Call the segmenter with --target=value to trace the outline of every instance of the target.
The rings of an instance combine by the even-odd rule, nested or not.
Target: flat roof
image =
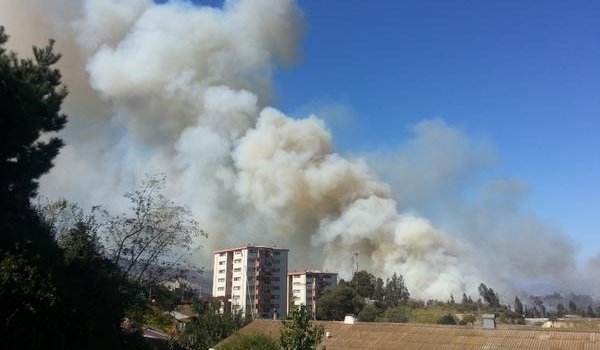
[[[334,275],[338,275],[338,273],[336,272],[331,272],[325,271],[325,272],[317,270],[313,270],[307,269],[308,270],[295,271],[289,272],[288,275],[295,275],[314,274],[321,274]]]
[[[382,349],[391,350],[460,350],[464,349],[473,350],[495,349],[512,350],[528,350],[535,349],[539,350],[554,349],[576,350],[587,349],[595,350],[600,349],[600,332],[593,330],[577,330],[553,328],[539,328],[527,326],[499,325],[497,329],[486,329],[476,326],[456,326],[427,324],[359,322],[352,324],[334,321],[315,321],[314,323],[324,326],[330,337],[324,337],[320,345],[325,347],[329,350],[345,350],[349,349],[376,350]],[[235,334],[262,333],[278,339],[283,325],[281,321],[263,320],[256,320],[251,323],[229,337],[235,337]],[[226,343],[227,339],[220,344]]]
[[[267,249],[279,251],[289,251],[289,249],[285,248],[279,248],[272,246],[255,245],[247,244],[249,245],[233,248],[229,248],[218,250],[213,251],[213,254],[215,254],[233,251],[243,250],[251,248],[260,249]]]

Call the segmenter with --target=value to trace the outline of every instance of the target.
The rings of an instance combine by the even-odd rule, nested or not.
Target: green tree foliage
[[[278,343],[272,338],[267,335],[260,333],[251,333],[242,335],[236,334],[229,339],[228,339],[226,343],[218,347],[218,350],[279,350],[281,349]]]
[[[311,321],[312,315],[305,305],[301,305],[301,306],[291,311],[288,320],[284,320],[280,335],[280,345],[283,350],[312,350],[317,348],[321,341],[325,333],[323,326],[312,324]]]
[[[384,282],[382,278],[378,277],[375,282],[375,288],[373,294],[373,299],[380,302],[383,302],[385,297],[384,284]]]
[[[402,275],[398,275],[394,273],[391,278],[387,280],[384,291],[385,295],[385,303],[390,307],[396,307],[402,303],[406,303],[410,298],[410,294],[406,286]]]
[[[350,282],[351,287],[356,290],[356,291],[361,297],[366,298],[372,299],[376,288],[376,280],[375,276],[370,273],[366,271],[362,270],[354,273],[352,280]]]
[[[196,238],[202,236],[207,237],[206,233],[200,229],[198,224],[193,218],[188,208],[176,204],[164,196],[163,191],[166,180],[163,176],[152,175],[147,177],[138,189],[124,195],[131,203],[130,212],[112,217],[106,211],[102,211],[106,236],[110,238],[108,242],[110,258],[123,270],[125,277],[141,282],[150,283],[157,283],[175,277],[172,272],[185,267],[182,258],[194,251],[193,243]]]
[[[523,305],[518,296],[515,297],[514,306],[514,312],[519,315],[523,315],[524,314]]]
[[[366,305],[360,312],[358,315],[358,319],[363,322],[374,322],[383,312],[384,311],[374,305]]]
[[[317,302],[317,318],[324,320],[342,320],[346,314],[358,314],[364,306],[364,299],[358,295],[354,289],[344,284],[338,284],[337,286],[326,291]]]
[[[481,283],[478,289],[480,294],[483,301],[490,306],[495,307],[499,307],[500,305],[499,297],[494,291],[492,288],[488,288],[484,283]]]
[[[227,313],[221,314],[218,312],[220,304],[217,300],[196,303],[195,308],[198,316],[188,324],[182,336],[181,342],[183,349],[198,350],[205,350],[210,348],[242,327],[246,324],[244,317],[240,314],[235,314]]]
[[[60,72],[52,67],[61,57],[53,52],[53,42],[41,49],[35,48],[33,59],[19,59],[16,54],[7,52],[4,47],[8,37],[0,26],[0,159],[0,271],[0,334],[3,349],[104,349],[135,348],[141,343],[135,332],[127,337],[120,328],[128,288],[115,276],[116,267],[101,257],[101,250],[90,226],[81,221],[65,229],[68,233],[59,244],[54,239],[56,235],[52,224],[46,222],[31,205],[30,199],[35,196],[39,177],[50,170],[54,158],[63,144],[57,137],[49,137],[48,133],[59,131],[66,122],[66,116],[60,113],[60,106],[68,91],[61,84]]]
[[[439,324],[452,325],[456,325],[457,323],[457,322],[453,315],[449,314],[446,314],[438,319],[436,323]]]
[[[52,160],[58,153],[63,144],[62,140],[55,137],[41,139],[40,137],[50,132],[56,132],[63,128],[67,119],[65,115],[60,113],[61,104],[68,91],[61,84],[61,73],[52,66],[62,57],[53,51],[53,40],[45,48],[33,48],[34,59],[19,59],[16,54],[5,50],[4,45],[8,40],[4,27],[0,27],[0,105],[2,112],[0,123],[0,193],[1,199],[28,205],[29,199],[35,195],[38,185],[37,180],[52,167]]]

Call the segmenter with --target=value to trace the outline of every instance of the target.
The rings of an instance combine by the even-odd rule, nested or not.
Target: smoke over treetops
[[[412,140],[397,150],[390,150],[349,157],[336,153],[332,145],[332,135],[318,115],[295,120],[269,105],[272,95],[271,78],[276,67],[293,63],[304,29],[302,12],[293,0],[253,0],[227,1],[222,9],[202,7],[178,0],[159,5],[149,0],[21,1],[0,0],[0,21],[14,39],[10,42],[17,50],[28,50],[30,43],[42,44],[47,36],[55,38],[64,58],[61,68],[71,91],[65,108],[72,121],[63,135],[67,145],[57,159],[55,169],[42,180],[42,193],[50,197],[61,196],[84,205],[103,204],[116,211],[124,208],[117,195],[137,184],[145,174],[160,172],[167,174],[169,197],[190,207],[199,222],[210,235],[204,250],[250,242],[281,245],[291,248],[291,267],[313,267],[337,270],[348,277],[352,251],[359,251],[360,267],[385,276],[395,271],[404,275],[411,293],[420,298],[447,298],[449,294],[474,293],[481,280],[508,293],[520,288],[513,281],[542,280],[559,289],[571,281],[584,282],[576,268],[574,244],[532,215],[521,212],[517,207],[519,188],[515,182],[503,181],[491,184],[476,200],[465,202],[456,196],[465,179],[486,166],[489,154],[460,131],[439,120],[424,121],[412,129]],[[446,215],[438,215],[435,223],[415,211],[426,212],[430,202],[439,200]]]

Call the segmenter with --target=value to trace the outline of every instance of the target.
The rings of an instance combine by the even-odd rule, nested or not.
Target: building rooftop
[[[289,272],[288,275],[301,275],[309,273],[314,274],[321,274],[338,275],[338,273],[336,272],[321,271],[317,270],[305,269],[307,270],[300,270]]]
[[[329,350],[364,349],[413,350],[452,350],[501,349],[505,350],[516,349],[535,349],[544,350],[549,349],[600,350],[600,332],[573,330],[544,329],[525,326],[507,326],[501,325],[496,329],[485,329],[475,326],[456,326],[391,323],[365,323],[345,324],[341,322],[326,322],[317,321],[330,334],[330,338],[325,338],[322,344]],[[256,320],[239,331],[243,334],[252,333],[264,333],[278,340],[282,322],[266,320]]]
[[[215,254],[233,251],[242,250],[251,248],[260,249],[268,249],[282,251],[289,251],[289,249],[283,248],[278,248],[275,246],[269,246],[255,245],[249,244],[244,246],[233,248],[229,248],[218,250],[213,251],[213,254]]]

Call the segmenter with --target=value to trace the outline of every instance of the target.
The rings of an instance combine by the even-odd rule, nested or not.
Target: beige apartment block
[[[286,296],[287,286],[288,249],[265,246],[247,245],[242,247],[214,251],[213,297],[221,299],[221,312],[229,311],[242,313],[257,318],[285,318],[287,309],[287,300]]]
[[[313,319],[316,319],[317,302],[324,291],[337,285],[338,273],[316,271],[312,270],[304,270],[306,271],[290,272],[288,275],[288,297],[287,308],[288,314],[291,309],[300,305],[306,305],[313,315]]]

